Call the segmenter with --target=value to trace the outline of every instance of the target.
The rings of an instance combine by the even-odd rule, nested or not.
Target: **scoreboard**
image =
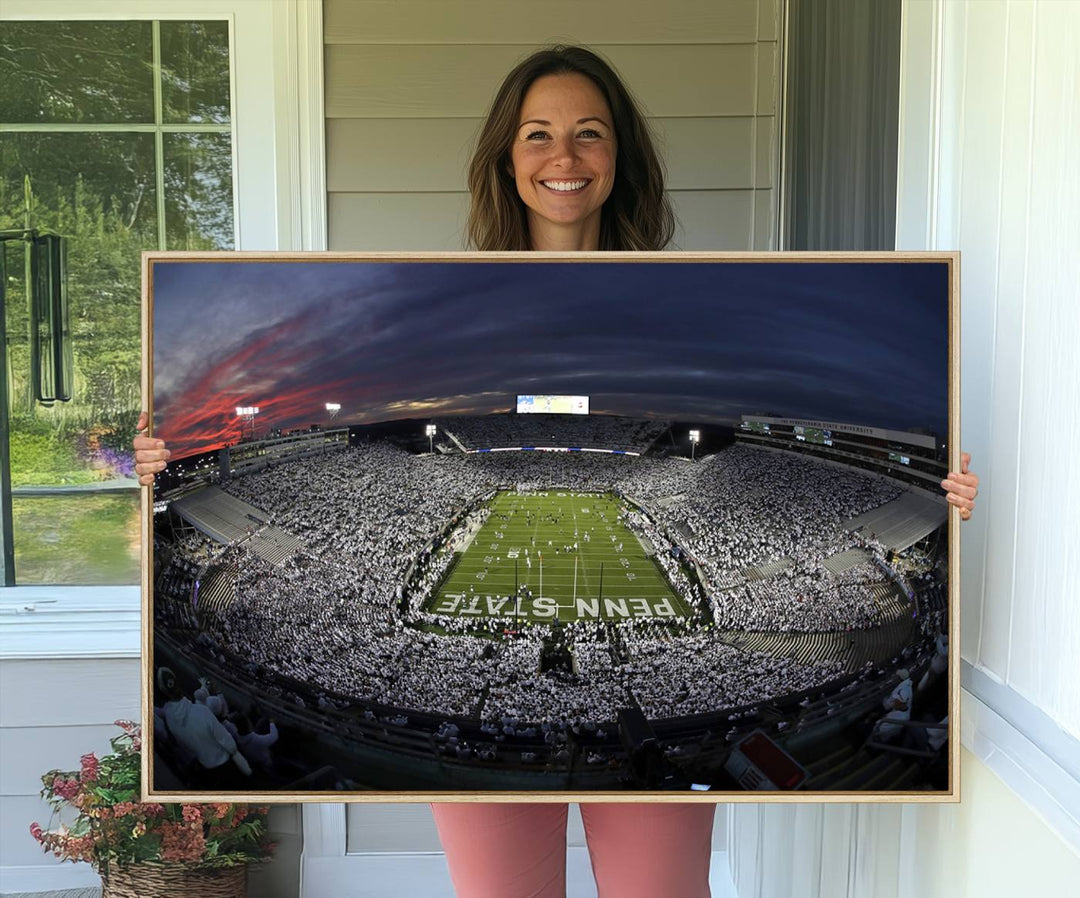
[[[832,430],[798,425],[794,425],[793,430],[796,440],[822,445],[833,446]]]
[[[589,396],[548,395],[517,395],[516,412],[521,413],[577,414],[584,415],[589,415]]]

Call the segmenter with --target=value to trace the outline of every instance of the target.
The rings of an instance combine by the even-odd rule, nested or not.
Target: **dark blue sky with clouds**
[[[588,394],[592,411],[729,423],[744,413],[762,412],[899,429],[924,426],[944,434],[947,410],[947,266],[943,263],[665,262],[470,262],[158,261],[153,265],[155,416],[157,433],[169,441],[177,457],[233,442],[240,434],[235,405],[259,405],[259,429],[326,423],[325,402],[340,402],[343,423],[508,410],[518,393]]]

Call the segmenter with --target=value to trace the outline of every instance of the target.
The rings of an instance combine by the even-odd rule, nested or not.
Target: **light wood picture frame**
[[[959,253],[164,253],[143,255],[143,403],[173,458],[143,500],[143,795],[156,800],[319,801],[959,801],[959,738],[958,613],[959,517],[938,484],[959,462]]]

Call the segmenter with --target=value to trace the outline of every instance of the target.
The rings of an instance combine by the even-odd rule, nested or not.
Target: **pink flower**
[[[202,813],[199,807],[191,805],[185,805],[182,810],[182,816],[184,820],[190,823],[197,823],[202,821]]]
[[[41,826],[36,821],[30,825],[30,832],[32,836],[36,841],[41,842],[43,841],[43,831]]]
[[[62,798],[69,801],[79,792],[79,782],[73,779],[66,779],[62,777],[58,777],[54,780],[52,788],[54,792]]]
[[[201,859],[205,844],[205,839],[201,829],[187,824],[166,822],[161,827],[162,840],[161,845],[161,857],[163,861],[195,862]]]
[[[81,779],[85,782],[93,782],[98,778],[99,768],[99,762],[96,756],[92,752],[81,756]]]

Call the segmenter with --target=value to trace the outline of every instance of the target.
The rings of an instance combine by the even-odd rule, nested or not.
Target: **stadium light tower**
[[[700,441],[700,430],[693,429],[689,431],[689,437],[692,447],[692,460],[695,460],[696,446]]]
[[[436,425],[432,424],[427,424],[425,428],[425,433],[429,438],[429,452],[433,452],[433,438],[437,431]]]
[[[334,419],[340,411],[341,407],[340,403],[335,403],[327,402],[325,406],[330,418]]]
[[[255,439],[255,416],[259,414],[259,407],[241,407],[237,406],[236,411],[236,416],[251,422],[251,436],[253,442]]]

